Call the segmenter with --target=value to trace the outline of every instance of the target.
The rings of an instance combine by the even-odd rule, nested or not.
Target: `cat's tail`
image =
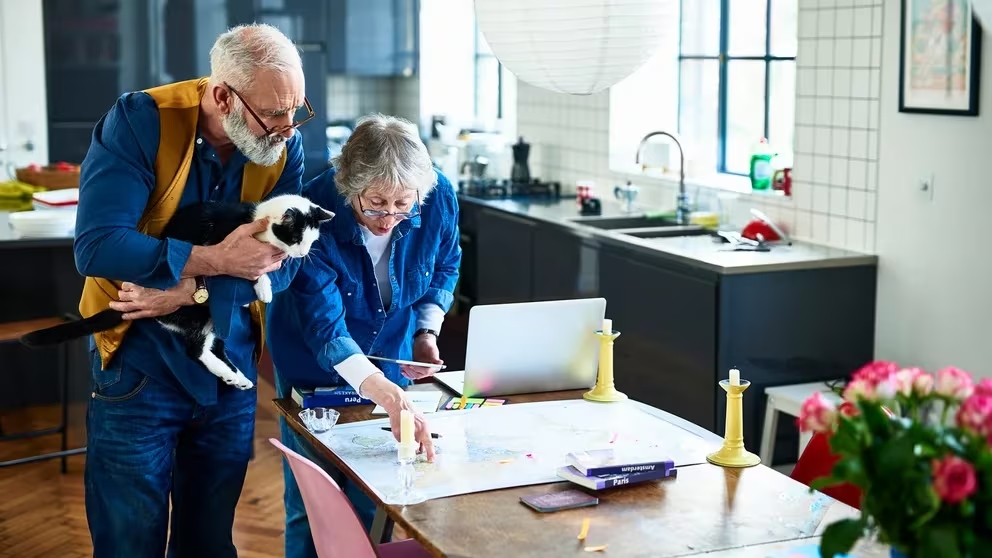
[[[69,322],[48,328],[31,332],[20,337],[20,342],[27,347],[35,348],[60,344],[66,341],[110,329],[123,322],[123,313],[112,309],[107,309],[88,318]]]

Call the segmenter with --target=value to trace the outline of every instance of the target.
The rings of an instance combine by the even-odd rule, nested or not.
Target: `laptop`
[[[602,329],[606,306],[605,297],[473,306],[469,311],[465,370],[436,373],[434,378],[458,394],[468,397],[488,397],[589,388],[595,385],[598,370],[599,340],[594,331]]]

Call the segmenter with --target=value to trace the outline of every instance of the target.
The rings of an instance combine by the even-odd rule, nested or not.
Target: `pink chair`
[[[288,448],[273,437],[268,440],[285,455],[300,490],[309,521],[317,554],[322,558],[429,558],[430,554],[416,541],[411,539],[374,546],[351,504],[335,481],[323,470],[311,461]]]

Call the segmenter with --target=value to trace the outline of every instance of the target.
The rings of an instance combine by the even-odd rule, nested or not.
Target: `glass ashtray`
[[[331,429],[336,423],[340,417],[340,413],[332,408],[317,407],[302,410],[299,414],[300,419],[310,432],[317,434],[325,432]]]

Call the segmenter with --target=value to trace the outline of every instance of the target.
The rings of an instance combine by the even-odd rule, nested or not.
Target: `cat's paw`
[[[246,377],[239,371],[236,375],[232,382],[227,382],[231,385],[240,389],[245,390],[251,389],[254,386],[253,382]]]
[[[256,281],[254,285],[254,289],[259,301],[266,303],[272,302],[272,289],[271,282],[267,274],[262,274]]]

